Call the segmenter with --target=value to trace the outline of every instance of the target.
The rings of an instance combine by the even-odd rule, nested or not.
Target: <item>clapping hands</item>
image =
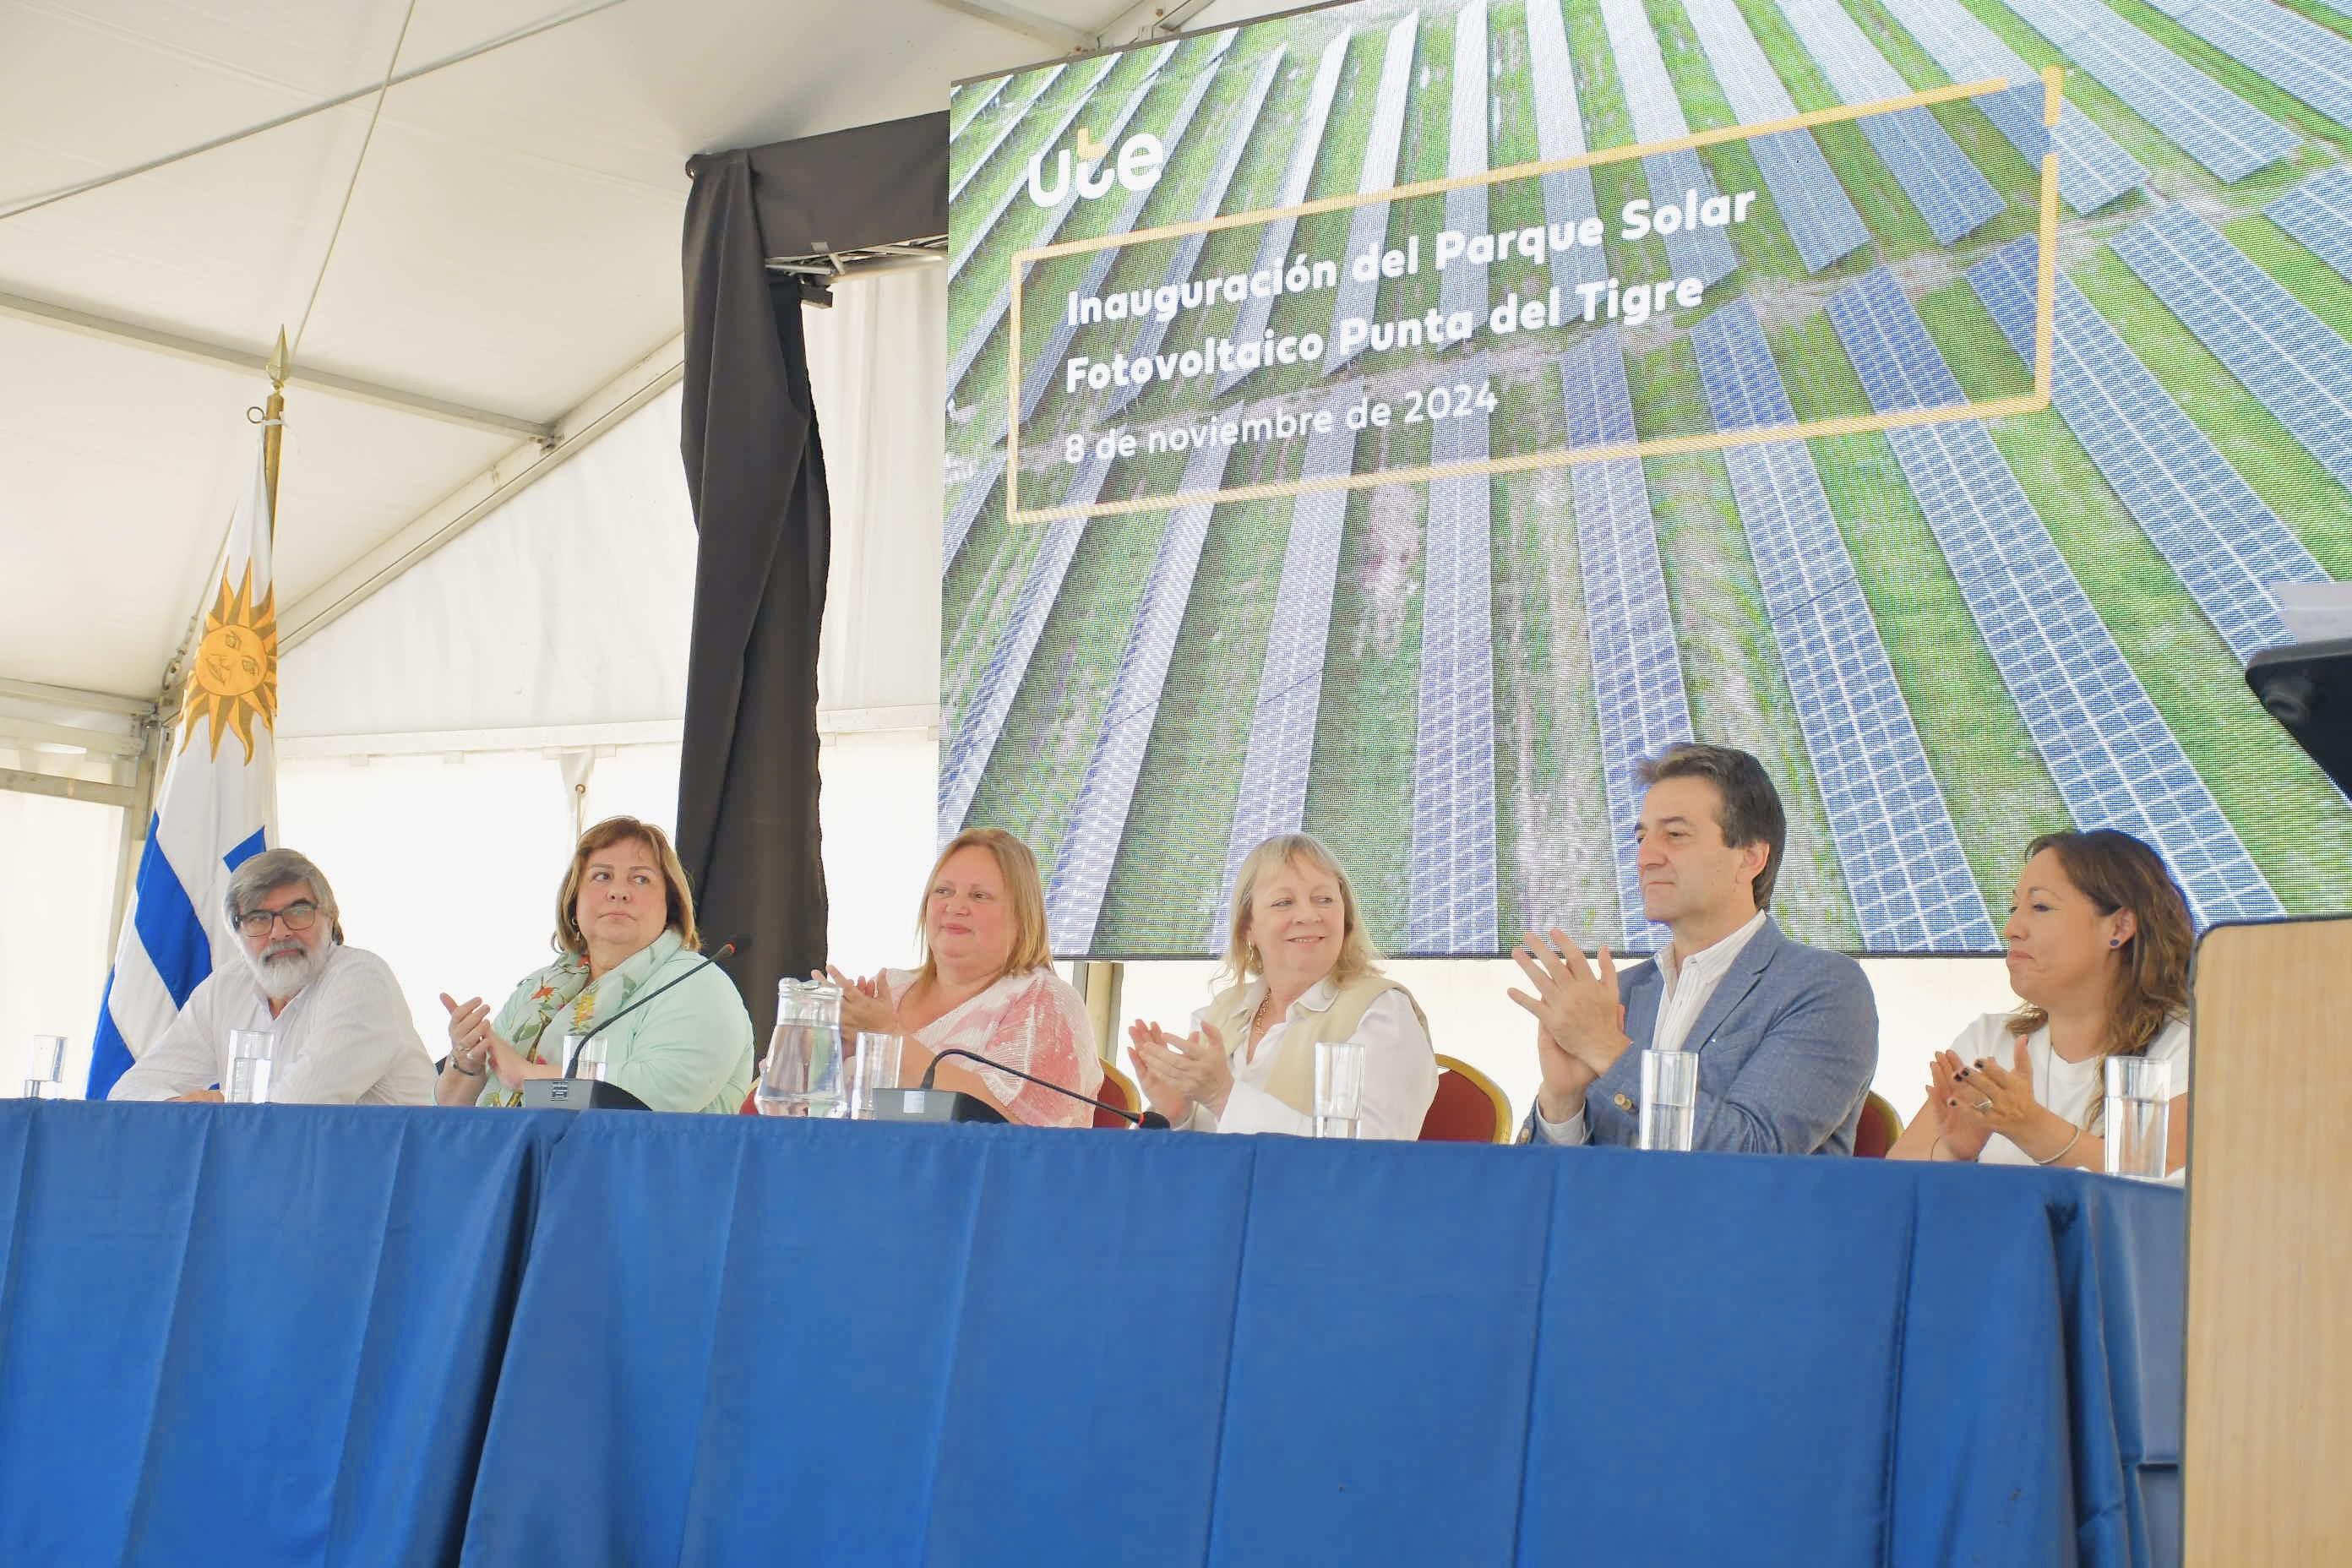
[[[1507,995],[1538,1020],[1538,1054],[1542,1075],[1538,1106],[1549,1120],[1562,1121],[1572,1115],[1589,1084],[1611,1068],[1631,1043],[1622,1027],[1624,1010],[1620,1002],[1615,966],[1609,948],[1601,947],[1596,965],[1588,965],[1578,948],[1556,927],[1544,939],[1528,932],[1512,955],[1535,989],[1533,995],[1513,987]]]
[[[1205,1107],[1213,1114],[1222,1114],[1234,1081],[1224,1040],[1214,1026],[1204,1023],[1199,1032],[1184,1038],[1171,1036],[1159,1026],[1138,1020],[1129,1026],[1130,1058],[1138,1072],[1138,1082],[1152,1109],[1168,1117],[1171,1124],[1189,1117],[1195,1103]]]
[[[1962,1161],[1974,1161],[1981,1152],[1994,1128],[1977,1109],[1983,1096],[1960,1076],[1967,1067],[1953,1050],[1937,1051],[1930,1060],[1930,1078],[1926,1102],[1937,1125],[1940,1141],[1950,1154]]]
[[[813,973],[812,979],[828,978],[843,991],[841,1019],[844,1027],[859,1035],[906,1036],[915,1032],[903,1026],[898,1012],[898,1000],[889,991],[886,977],[879,973],[871,977],[854,979],[830,965],[823,973]]]

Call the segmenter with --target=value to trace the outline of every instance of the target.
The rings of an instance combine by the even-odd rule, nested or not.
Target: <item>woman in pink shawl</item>
[[[1033,853],[1022,840],[998,828],[972,828],[952,839],[935,864],[919,917],[926,956],[919,970],[887,969],[874,978],[855,981],[833,970],[845,993],[842,1019],[849,1030],[904,1037],[899,1082],[915,1085],[941,1052],[960,1048],[1094,1098],[1100,1092],[1101,1068],[1084,1000],[1051,969],[1043,890]],[[1087,1105],[1017,1077],[953,1057],[940,1064],[934,1084],[982,1098],[1013,1121],[1044,1126],[1088,1127],[1094,1116]]]

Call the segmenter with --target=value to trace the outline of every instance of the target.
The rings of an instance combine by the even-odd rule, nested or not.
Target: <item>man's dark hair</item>
[[[1654,757],[1636,762],[1636,777],[1644,789],[1664,778],[1696,777],[1714,783],[1721,798],[1718,820],[1727,845],[1737,849],[1760,841],[1768,847],[1767,860],[1753,880],[1754,901],[1759,910],[1768,908],[1780,865],[1786,840],[1786,816],[1775,786],[1759,761],[1748,753],[1733,748],[1685,742],[1670,746]]]

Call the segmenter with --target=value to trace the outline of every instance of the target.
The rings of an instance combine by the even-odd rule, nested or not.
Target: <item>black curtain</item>
[[[691,880],[708,947],[731,939],[739,950],[727,964],[754,1019],[756,1051],[764,1054],[779,975],[803,975],[824,962],[827,898],[820,855],[816,659],[832,535],[822,450],[810,386],[798,281],[768,273],[753,196],[750,153],[734,152],[695,160],[685,233],[686,363],[681,447],[699,536],[677,826],[680,855]]]
[[[777,977],[803,976],[826,961],[827,898],[820,851],[816,661],[830,557],[831,518],[801,316],[803,284],[766,268],[767,259],[908,242],[946,233],[948,116],[940,113],[693,159],[684,235],[686,361],[681,447],[699,537],[677,829],[679,852],[692,884],[708,947],[732,940],[739,951],[727,965],[752,1015],[760,1054],[772,1026]]]

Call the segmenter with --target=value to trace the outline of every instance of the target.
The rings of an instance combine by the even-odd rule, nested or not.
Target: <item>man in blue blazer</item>
[[[1790,942],[1765,913],[1786,842],[1785,815],[1773,784],[1755,757],[1735,749],[1684,742],[1638,765],[1645,792],[1635,836],[1645,915],[1670,927],[1673,942],[1650,963],[1620,976],[1605,946],[1594,968],[1557,928],[1546,942],[1532,935],[1512,954],[1536,990],[1508,994],[1537,1018],[1541,1083],[1521,1142],[1635,1143],[1642,1049],[1685,1049],[1699,1057],[1692,1148],[1708,1151],[1850,1154],[1877,1055],[1876,1008],[1865,977],[1852,958]]]

